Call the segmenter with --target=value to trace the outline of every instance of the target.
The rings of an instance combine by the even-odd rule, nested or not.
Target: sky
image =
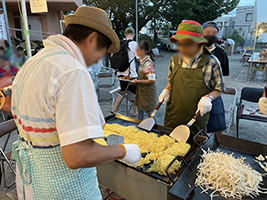
[[[240,0],[240,4],[239,2],[238,6],[245,6],[254,5],[255,4],[255,0]],[[232,15],[236,15],[236,9],[235,9],[228,14]]]
[[[255,1],[256,0],[240,0],[240,2],[238,6],[250,5],[254,5]]]

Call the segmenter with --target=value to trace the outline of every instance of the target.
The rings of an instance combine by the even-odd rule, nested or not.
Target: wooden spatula
[[[170,136],[176,140],[176,141],[180,142],[184,142],[186,143],[190,135],[190,131],[189,127],[191,127],[200,115],[200,111],[198,111],[192,119],[185,125],[180,125],[175,128],[171,133]]]

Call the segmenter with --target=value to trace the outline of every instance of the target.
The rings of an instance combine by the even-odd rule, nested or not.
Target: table
[[[251,57],[248,62],[249,62],[249,65],[247,75],[247,80],[248,82],[251,78],[252,72],[252,70],[257,71],[263,71],[263,82],[264,80],[264,74],[266,73],[266,69],[267,59],[263,60],[260,59],[260,54],[259,52],[255,52],[253,56],[252,56],[251,55]],[[253,69],[253,66],[257,64],[260,64],[264,66],[263,70],[259,69]],[[253,61],[252,58],[252,57],[253,57]]]

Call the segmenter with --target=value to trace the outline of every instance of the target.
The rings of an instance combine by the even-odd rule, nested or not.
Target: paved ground
[[[254,87],[263,88],[267,83],[266,81],[265,83],[254,81],[246,82],[247,67],[242,67],[239,62],[241,55],[236,54],[233,58],[230,63],[230,76],[225,78],[226,85],[229,87],[235,87],[240,95],[241,88],[248,86],[249,87]],[[247,121],[241,121],[240,126],[240,136],[245,139],[259,142],[267,144],[266,129],[267,131],[267,124]],[[160,52],[164,57],[157,58],[155,63],[156,65],[157,80],[157,84],[158,94],[163,90],[167,83],[168,62],[173,53],[164,51]],[[15,191],[15,185],[9,189],[5,189],[2,185],[0,188],[0,199],[3,200],[17,199]],[[107,102],[101,102],[101,107],[105,116],[110,115],[110,111],[112,107],[111,101]],[[159,120],[159,124],[163,124],[164,115],[165,111],[165,106],[159,110],[157,115]],[[108,92],[108,90],[99,91],[101,98],[109,98],[112,96]],[[11,143],[17,139],[17,135],[14,133],[11,137],[9,145],[7,151],[11,151]],[[225,104],[230,105],[233,101],[232,97],[223,96]],[[236,134],[235,124],[231,129],[229,134],[235,136]],[[119,110],[120,113],[125,114],[125,104],[123,103]],[[8,178],[10,182],[14,177],[11,173]],[[0,142],[0,146],[2,146],[5,138],[1,138]],[[103,195],[105,197],[108,195],[103,191],[106,191],[102,187]],[[229,119],[229,115],[227,115],[227,122]]]

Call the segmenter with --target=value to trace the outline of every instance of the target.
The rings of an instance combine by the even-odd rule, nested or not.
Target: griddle
[[[236,158],[240,158],[241,156],[246,158],[246,162],[249,163],[252,168],[263,174],[266,173],[259,165],[255,160],[255,156],[261,155],[267,155],[267,145],[262,144],[237,138],[221,134],[214,133],[216,134],[212,134],[208,141],[207,141],[203,147],[206,151],[209,147],[212,150],[220,150],[221,152],[225,152],[229,154],[233,153]],[[202,190],[198,187],[194,187],[195,179],[196,181],[197,166],[200,162],[201,156],[204,153],[200,150],[196,155],[196,156],[183,173],[169,191],[169,194],[184,200],[210,200],[210,196],[204,193],[201,194]],[[254,200],[267,200],[267,195],[262,194],[258,197],[254,198]],[[263,177],[263,181],[261,187],[267,188],[267,177]],[[222,200],[225,198],[219,197],[213,197],[213,200]],[[251,200],[252,198],[245,197],[241,200]],[[212,192],[208,190],[209,194]]]
[[[150,164],[144,165],[144,168],[138,168],[130,167],[138,171],[146,174],[168,185],[173,185],[178,177],[179,177],[186,168],[191,161],[195,154],[197,154],[206,141],[207,141],[208,137],[206,134],[199,132],[198,134],[194,136],[190,136],[190,137],[187,142],[187,143],[191,145],[191,147],[189,151],[184,157],[180,156],[177,156],[170,164],[167,168],[166,171],[167,171],[169,167],[173,164],[175,160],[181,161],[182,163],[181,168],[175,172],[171,174],[167,173],[167,176],[162,176],[156,173],[152,172],[146,172],[146,171],[153,163],[152,161]],[[106,123],[111,124],[115,123],[118,124],[125,126],[136,126],[138,129],[137,125],[142,121],[137,119],[128,117],[117,113],[116,114],[109,116],[105,118],[106,122]],[[174,129],[155,124],[151,131],[149,131],[158,134],[159,136],[164,135],[169,135],[172,131]],[[128,167],[127,165],[122,162],[118,161],[116,161]]]

